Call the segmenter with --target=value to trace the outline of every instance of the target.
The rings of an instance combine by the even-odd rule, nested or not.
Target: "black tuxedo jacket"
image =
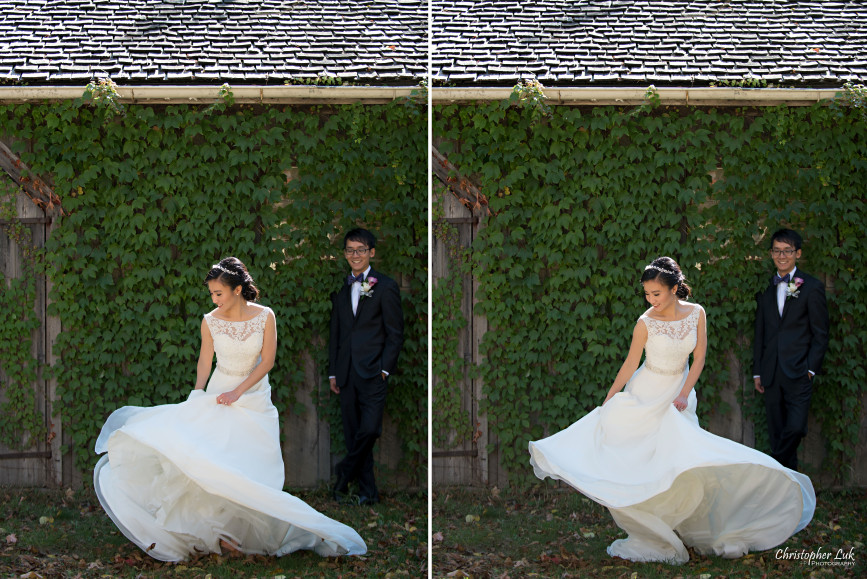
[[[352,310],[350,286],[344,283],[342,288],[332,295],[332,310],[330,324],[329,359],[329,376],[336,376],[338,387],[346,385],[351,365],[362,379],[373,378],[384,370],[390,374],[394,372],[403,342],[403,317],[399,288],[395,281],[371,268],[367,277],[377,278],[370,297],[360,296],[356,314]]]
[[[760,375],[763,385],[769,385],[773,379],[777,364],[787,378],[796,379],[805,376],[809,370],[819,373],[828,344],[828,332],[829,324],[824,285],[817,279],[796,268],[794,277],[803,279],[804,283],[800,286],[798,297],[787,297],[782,316],[778,313],[777,290],[773,283],[762,293],[757,294],[755,329],[753,375]]]

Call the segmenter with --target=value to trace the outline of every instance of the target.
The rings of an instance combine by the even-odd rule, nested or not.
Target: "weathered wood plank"
[[[472,211],[480,211],[488,215],[491,214],[487,199],[473,182],[462,174],[459,169],[449,162],[447,158],[438,151],[436,147],[431,146],[432,168],[435,175],[461,203]]]
[[[491,425],[487,414],[480,412],[479,408],[485,396],[485,385],[483,379],[479,376],[472,380],[472,388],[475,401],[475,414],[478,425],[478,437],[477,444],[479,452],[478,471],[478,482],[485,486],[503,486],[498,479],[497,471],[492,472],[492,458],[489,451],[489,445],[496,445],[498,441],[496,433],[492,432]],[[473,364],[478,365],[482,363],[483,357],[480,350],[481,343],[488,328],[487,319],[477,313],[476,305],[480,287],[476,276],[468,275],[469,279],[466,283],[472,292],[469,318],[472,329],[472,350]],[[479,235],[481,224],[473,229],[471,243]]]
[[[69,452],[63,453],[66,448],[63,444],[62,402],[57,390],[58,386],[57,378],[53,376],[46,380],[47,416],[49,427],[48,442],[51,453],[51,462],[49,470],[51,474],[51,482],[59,486],[63,485],[70,486],[73,481],[64,477],[64,464],[73,462],[73,454]],[[55,365],[59,360],[55,345],[62,328],[60,317],[47,315],[47,311],[52,302],[51,295],[53,284],[50,278],[45,278],[46,309],[45,322],[45,362],[50,367]],[[59,217],[47,226],[46,239],[50,237],[52,233],[60,224]]]
[[[303,386],[296,390],[294,403],[302,408],[300,413],[291,407],[284,409],[281,417],[284,435],[284,443],[282,447],[286,485],[292,487],[308,487],[317,485],[319,474],[319,436],[318,417],[310,389]],[[313,384],[317,381],[315,364],[309,352],[304,352],[303,362],[305,378],[304,385]]]
[[[34,174],[6,144],[0,141],[0,166],[18,186],[20,186],[36,207],[44,211],[51,216],[67,214],[62,207],[60,198],[54,193],[53,188],[38,176]]]

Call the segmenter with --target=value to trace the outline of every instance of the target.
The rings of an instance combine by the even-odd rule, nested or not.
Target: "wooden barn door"
[[[433,486],[505,486],[506,478],[500,467],[497,452],[497,439],[495,429],[491,429],[486,415],[480,411],[480,404],[484,396],[482,380],[469,371],[480,363],[479,345],[487,327],[486,318],[474,314],[475,297],[478,285],[471,273],[447,280],[452,266],[448,257],[451,248],[435,235],[432,250],[432,283],[461,283],[460,312],[467,324],[458,335],[456,356],[463,360],[465,369],[460,387],[461,397],[461,412],[471,423],[472,435],[459,443],[452,442],[441,448],[434,447],[431,459]],[[479,218],[443,187],[435,185],[433,202],[442,207],[442,221],[457,230],[456,242],[462,249],[469,249],[481,226]],[[445,425],[438,424],[435,407],[432,429],[442,431]],[[437,309],[443,305],[433,302],[432,315],[436,321]],[[433,379],[435,393],[440,378],[434,374]],[[435,396],[432,404],[438,404]]]
[[[67,461],[67,471],[65,478],[60,415],[53,415],[57,403],[56,382],[46,378],[46,370],[53,362],[52,345],[59,331],[59,319],[47,316],[49,283],[43,275],[36,273],[34,313],[40,324],[31,333],[20,337],[20,348],[28,350],[33,360],[38,364],[37,380],[31,385],[35,392],[36,409],[41,417],[41,428],[32,436],[21,435],[19,444],[5,445],[0,441],[0,485],[33,486],[58,486],[67,483],[73,477],[71,461]],[[4,174],[0,174],[0,202],[9,203],[15,198],[15,217],[0,220],[0,291],[6,291],[15,280],[25,275],[26,259],[23,250],[10,234],[16,223],[23,225],[29,232],[29,244],[42,249],[50,231],[51,221],[28,197],[20,193],[15,183]],[[6,390],[10,387],[5,366],[10,361],[0,359],[0,400],[8,400]],[[0,416],[0,420],[11,420],[11,416]]]

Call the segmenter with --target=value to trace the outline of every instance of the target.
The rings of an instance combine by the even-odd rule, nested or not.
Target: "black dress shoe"
[[[335,491],[334,494],[334,500],[340,505],[357,505],[357,498],[352,495],[348,493],[339,493]]]
[[[332,490],[332,495],[335,501],[337,501],[340,505],[351,501],[348,491],[348,482],[347,480],[339,476]]]
[[[378,504],[380,501],[378,497],[359,496],[357,505],[362,506],[376,504]]]

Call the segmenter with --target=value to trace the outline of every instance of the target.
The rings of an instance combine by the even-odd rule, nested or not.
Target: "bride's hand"
[[[237,391],[233,390],[231,391],[225,392],[217,396],[216,401],[219,404],[227,405],[231,405],[239,399],[240,395],[235,392]]]
[[[673,403],[675,407],[678,411],[683,411],[687,407],[688,403],[688,396],[681,394],[675,399]]]

